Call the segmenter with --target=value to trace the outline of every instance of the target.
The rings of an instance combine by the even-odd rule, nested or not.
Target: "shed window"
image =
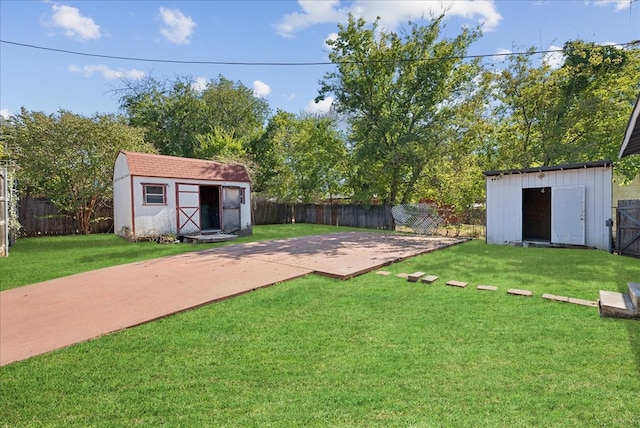
[[[166,196],[166,185],[160,184],[143,184],[144,200],[144,205],[166,205],[167,201]]]

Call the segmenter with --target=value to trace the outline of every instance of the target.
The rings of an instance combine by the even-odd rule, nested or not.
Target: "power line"
[[[258,66],[316,66],[333,65],[336,63],[330,62],[242,62],[179,60],[132,57],[99,54],[67,50],[41,46],[28,44],[5,40],[0,40],[0,43],[29,48],[73,55],[107,59],[144,62],[184,64],[215,65]],[[504,57],[520,55],[529,55],[559,53],[563,50],[561,49],[543,50],[519,52],[509,52],[489,54],[439,57],[414,59],[399,60],[405,62],[430,61],[436,60],[459,59],[477,59],[495,57]],[[635,40],[630,42],[606,46],[614,46],[625,47],[629,46],[640,45],[640,40]],[[341,64],[351,64],[360,63],[363,61],[342,61]],[[371,62],[391,62],[386,60],[372,60]]]

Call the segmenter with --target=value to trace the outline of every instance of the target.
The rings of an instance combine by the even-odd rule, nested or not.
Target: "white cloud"
[[[11,115],[8,109],[0,109],[0,116],[7,120],[8,120]]]
[[[308,113],[317,113],[321,114],[328,113],[334,100],[334,97],[328,97],[323,100],[316,103],[315,100],[310,100],[304,108],[304,111]]]
[[[381,0],[377,1],[369,0],[356,0],[348,7],[341,8],[338,0],[323,1],[305,0],[298,0],[301,11],[284,15],[277,25],[278,34],[285,37],[290,37],[296,32],[317,24],[344,22],[349,11],[356,17],[363,17],[369,22],[374,21],[377,17],[381,17],[380,23],[382,27],[392,29],[411,20],[415,21],[445,12],[447,16],[456,16],[475,21],[483,25],[484,31],[490,31],[496,28],[503,17],[498,13],[494,0],[458,1],[410,0]]]
[[[170,42],[176,44],[189,44],[191,35],[192,35],[197,24],[191,18],[186,16],[179,9],[171,9],[160,7],[160,11],[161,19],[163,24],[160,29],[160,33]]]
[[[565,58],[562,51],[562,47],[552,45],[547,49],[559,52],[554,52],[548,53],[543,55],[543,61],[553,69],[560,68],[564,63]]]
[[[92,18],[81,15],[79,9],[70,6],[62,5],[53,5],[51,19],[43,22],[44,25],[63,29],[66,37],[82,41],[86,41],[94,39],[99,39],[101,36],[100,26],[96,24]]]
[[[259,80],[257,80],[253,82],[253,95],[259,98],[263,98],[271,93],[271,89],[270,86],[263,82]]]
[[[204,77],[197,77],[193,83],[192,81],[191,87],[195,90],[199,92],[200,92],[204,91],[207,87],[208,83],[208,80]]]
[[[595,6],[602,7],[606,7],[610,5],[615,5],[615,12],[619,11],[624,10],[629,8],[631,3],[629,0],[597,0],[593,2]]]
[[[318,24],[327,23],[333,23],[341,21],[347,16],[348,10],[338,8],[339,4],[339,0],[328,0],[324,1],[310,0],[297,0],[303,12],[296,12],[284,15],[277,27],[277,33],[282,36],[289,37],[294,33],[305,28]]]
[[[338,33],[334,33],[336,32],[329,34],[325,40],[324,44],[324,48],[327,50],[331,51],[332,49],[332,47],[328,45],[328,43],[326,42],[338,40],[337,39],[338,37]]]
[[[123,69],[113,70],[104,65],[86,65],[82,67],[73,64],[68,66],[68,71],[82,75],[84,77],[91,77],[95,73],[101,73],[103,77],[108,80],[119,79],[125,79],[140,80],[145,76],[145,72],[134,69],[127,70]]]

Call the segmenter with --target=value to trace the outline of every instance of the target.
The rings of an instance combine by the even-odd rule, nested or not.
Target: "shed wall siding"
[[[522,244],[522,189],[533,188],[571,186],[585,186],[585,242],[586,246],[604,249],[609,249],[609,230],[605,223],[611,217],[612,195],[612,188],[611,184],[612,170],[609,166],[602,168],[586,168],[552,171],[546,171],[542,173],[531,173],[513,174],[486,177],[487,191],[487,242],[491,244]]]
[[[241,207],[241,230],[251,229],[251,220],[250,187],[249,183],[235,182],[228,182],[206,181],[175,179],[151,177],[133,177],[133,195],[135,215],[135,235],[137,239],[177,233],[177,196],[176,189],[177,183],[213,186],[227,186],[244,188],[247,199]],[[144,205],[143,194],[143,184],[153,184],[166,185],[167,204],[162,206],[154,205]]]
[[[487,242],[491,244],[505,244],[509,245],[520,244],[522,241],[522,175],[516,176],[502,176],[487,177]]]
[[[130,181],[131,181],[125,156],[121,154],[117,158],[114,167],[113,193],[114,195],[113,209],[114,221],[114,232],[120,236],[127,237],[127,231],[132,231],[133,226],[132,219],[131,200]]]
[[[176,205],[175,182],[173,179],[150,177],[134,177],[132,181],[132,186],[134,206],[135,226],[135,236],[139,239],[177,233],[176,228]],[[166,185],[166,205],[144,205],[144,184],[149,184]]]

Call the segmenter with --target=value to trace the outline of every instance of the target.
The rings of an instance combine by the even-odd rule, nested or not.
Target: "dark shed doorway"
[[[201,230],[220,230],[220,186],[200,186],[200,196]]]
[[[551,242],[551,187],[546,187],[542,188],[531,188],[523,189],[522,201],[523,201],[522,211],[523,219],[523,240],[528,241],[538,241]]]

